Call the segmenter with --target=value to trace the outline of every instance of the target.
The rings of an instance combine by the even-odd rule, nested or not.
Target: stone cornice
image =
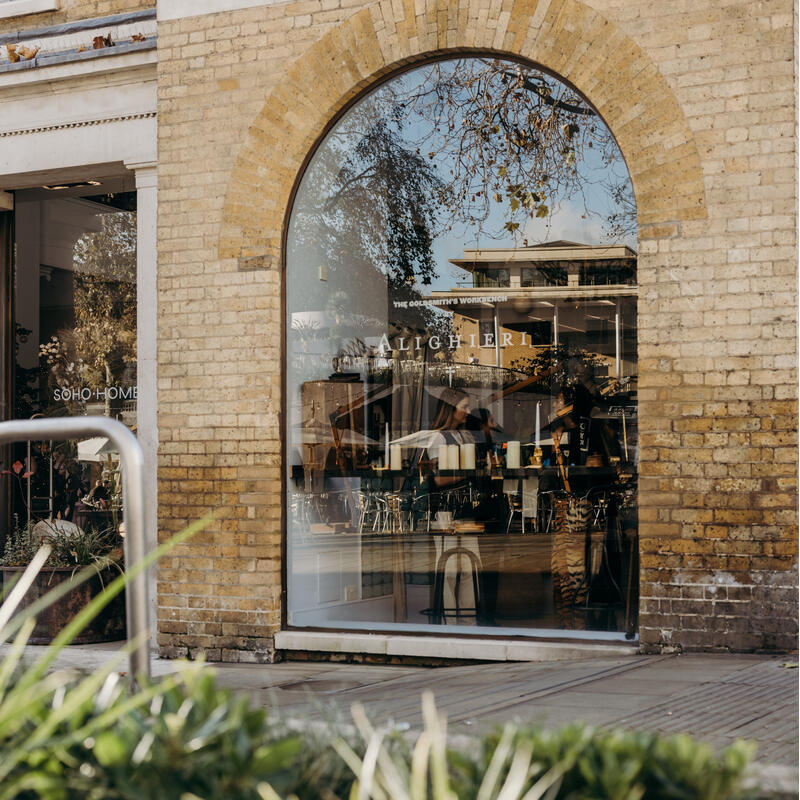
[[[82,120],[40,126],[29,128],[24,128],[8,131],[0,131],[0,138],[74,128],[95,126],[118,122],[142,119],[155,118],[157,113],[154,111],[98,119]]]

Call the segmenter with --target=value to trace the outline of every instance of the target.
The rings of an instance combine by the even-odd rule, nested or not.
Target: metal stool
[[[525,534],[524,500],[521,492],[507,493],[507,497],[509,508],[509,514],[506,529],[507,535],[510,531],[515,514],[520,514],[521,533]]]
[[[437,560],[435,572],[433,592],[433,606],[420,612],[429,617],[431,624],[447,624],[448,616],[455,619],[468,618],[479,618],[483,611],[483,597],[481,587],[481,564],[478,555],[469,549],[460,545],[444,550]],[[449,558],[465,556],[469,559],[474,593],[475,607],[462,609],[459,603],[459,593],[461,577],[461,569],[456,574],[456,582],[454,594],[456,604],[454,608],[444,608],[444,594],[445,572]]]

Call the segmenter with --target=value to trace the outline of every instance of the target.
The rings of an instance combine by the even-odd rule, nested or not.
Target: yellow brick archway
[[[610,21],[577,0],[515,0],[501,4],[484,0],[456,3],[443,0],[424,0],[424,12],[416,14],[421,2],[384,0],[358,12],[326,34],[294,63],[250,127],[227,188],[220,233],[219,257],[239,259],[240,269],[274,267],[280,263],[282,231],[292,191],[306,159],[328,124],[362,91],[398,67],[418,63],[434,54],[485,51],[526,59],[565,79],[586,96],[602,116],[617,139],[628,166],[636,195],[640,236],[657,235],[660,225],[707,217],[699,155],[690,130],[671,89],[648,56]]]

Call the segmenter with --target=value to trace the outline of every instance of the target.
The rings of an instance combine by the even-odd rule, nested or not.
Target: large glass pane
[[[638,582],[636,504],[636,296],[635,209],[628,175],[613,138],[583,97],[551,77],[509,61],[476,57],[442,61],[409,71],[362,98],[340,119],[315,152],[300,185],[290,220],[287,247],[287,538],[288,622],[294,626],[422,631],[457,625],[460,633],[532,633],[544,631],[609,638],[635,635]]]
[[[108,415],[136,427],[136,195],[121,180],[89,181],[18,191],[15,199],[15,305],[16,349],[14,414],[18,418],[89,415]],[[79,442],[34,442],[16,447],[16,489],[12,495],[17,523],[45,518],[69,520],[83,528],[116,526],[121,498],[119,455],[107,439],[97,438]]]

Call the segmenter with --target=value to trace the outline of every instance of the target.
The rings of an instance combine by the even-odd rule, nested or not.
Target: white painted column
[[[157,398],[157,175],[155,162],[143,163],[126,163],[127,168],[134,170],[137,194],[137,437],[143,451],[145,466],[144,484],[145,504],[145,528],[148,538],[146,543],[148,551],[157,547],[158,516],[157,511],[157,457],[158,441]],[[151,591],[149,617],[154,626],[153,637],[155,642],[156,598],[156,582],[155,567],[149,569],[148,584]]]

